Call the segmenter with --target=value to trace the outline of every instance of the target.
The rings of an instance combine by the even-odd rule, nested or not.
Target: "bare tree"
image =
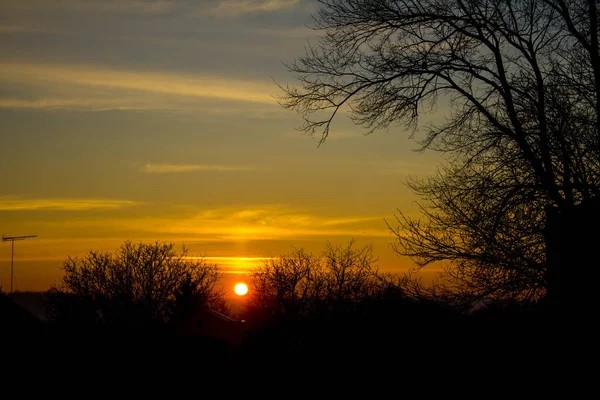
[[[222,273],[217,265],[209,264],[203,259],[191,260],[187,258],[187,250],[184,246],[181,252],[177,252],[173,243],[134,243],[127,241],[115,253],[91,251],[83,258],[70,257],[63,263],[64,274],[59,285],[52,288],[50,292],[49,304],[50,318],[58,322],[75,319],[93,324],[138,326],[150,323],[165,323],[180,317],[192,307],[208,307],[223,304],[223,294],[216,288]]]
[[[263,311],[262,316],[284,316],[288,317],[315,316],[337,307],[347,307],[358,303],[375,295],[380,288],[372,245],[356,248],[354,241],[350,241],[346,246],[335,246],[328,242],[322,255],[315,256],[299,248],[288,254],[266,260],[262,266],[251,272],[251,280],[254,288],[249,303],[253,312]]]
[[[249,304],[254,316],[260,315],[260,318],[276,317],[285,315],[289,316],[303,315],[311,305],[311,301],[315,298],[319,298],[324,289],[320,279],[322,271],[319,258],[301,249],[295,249],[290,254],[282,255],[277,258],[270,258],[264,261],[262,266],[252,271],[250,275],[252,290],[250,296]]]
[[[277,258],[271,258],[250,273],[252,289],[247,304],[248,321],[253,327],[252,334],[247,336],[246,348],[257,350],[256,357],[271,357],[275,360],[313,363],[324,356],[337,360],[347,357],[349,364],[362,357],[382,357],[387,360],[389,348],[398,348],[395,343],[419,337],[419,333],[438,332],[442,329],[448,329],[459,314],[453,309],[431,297],[422,285],[399,274],[378,272],[372,245],[358,246],[353,240],[341,245],[326,244],[324,250],[318,257],[299,248]]]
[[[352,239],[346,246],[335,246],[328,242],[322,258],[325,274],[327,289],[326,294],[328,302],[359,302],[364,299],[375,295],[380,288],[376,265],[376,259],[373,254],[373,246],[369,245],[359,248],[354,247],[355,242]]]
[[[452,170],[446,174],[435,176],[423,182],[414,182],[412,187],[426,202],[421,206],[422,218],[411,218],[398,211],[395,225],[387,223],[398,239],[393,248],[399,253],[410,256],[421,267],[440,261],[446,261],[450,263],[443,274],[447,287],[438,286],[446,298],[451,292],[465,301],[483,297],[509,297],[524,300],[536,300],[545,294],[546,278],[544,225],[545,221],[544,201],[528,197],[531,193],[526,189],[517,190],[513,187],[481,186],[472,181],[483,177],[464,176],[460,171]]]
[[[347,112],[354,122],[366,126],[369,132],[400,123],[416,135],[420,117],[443,105],[450,110],[443,125],[431,125],[419,139],[420,149],[445,152],[449,164],[433,179],[410,184],[424,200],[424,221],[409,219],[400,212],[395,230],[400,253],[415,257],[420,267],[439,260],[449,260],[449,274],[460,288],[474,296],[505,296],[538,297],[547,283],[544,230],[549,209],[566,215],[577,205],[593,198],[599,191],[600,163],[599,97],[600,79],[597,8],[593,0],[323,0],[314,25],[324,35],[288,68],[299,78],[299,85],[286,86],[280,101],[284,107],[298,111],[306,121],[301,129],[311,134],[320,133],[323,144],[338,113]]]

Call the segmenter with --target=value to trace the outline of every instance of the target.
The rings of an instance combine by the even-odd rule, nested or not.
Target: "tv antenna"
[[[14,241],[18,240],[22,240],[30,238],[34,238],[38,236],[36,235],[28,235],[24,236],[16,236],[8,237],[2,236],[2,241],[10,241],[12,242],[11,247],[11,272],[10,289],[10,293],[12,296],[13,288],[13,276],[14,254]]]

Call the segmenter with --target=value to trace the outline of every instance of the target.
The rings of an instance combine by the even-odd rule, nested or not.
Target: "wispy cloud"
[[[265,261],[274,259],[276,257],[236,257],[212,256],[208,257],[196,256],[188,256],[187,259],[197,260],[198,259],[202,259],[210,263],[216,264],[223,270],[229,273],[246,273],[251,269],[259,267],[263,265]]]
[[[64,0],[58,1],[20,0],[17,2],[11,2],[6,6],[10,9],[27,10],[42,10],[55,9],[68,10],[82,12],[108,12],[131,13],[150,13],[150,14],[167,12],[174,9],[178,5],[185,4],[186,2],[170,0],[105,0],[101,1],[95,0]]]
[[[300,0],[222,0],[218,2],[218,6],[214,8],[214,12],[219,15],[232,16],[236,16],[242,14],[246,14],[260,12],[275,12],[292,8],[300,3]]]
[[[378,216],[340,216],[332,217],[304,211],[291,207],[280,205],[266,205],[257,207],[224,207],[199,211],[194,213],[176,214],[165,216],[167,209],[163,208],[155,215],[146,214],[142,217],[96,217],[74,218],[58,221],[36,221],[35,226],[38,230],[54,231],[58,224],[63,235],[67,237],[71,236],[80,237],[83,231],[92,238],[110,232],[110,236],[135,237],[183,238],[187,240],[217,243],[224,243],[254,241],[315,239],[326,240],[343,237],[382,238],[389,238],[390,234],[386,227],[382,218]]]
[[[318,37],[319,33],[311,28],[304,26],[300,27],[271,27],[253,28],[249,28],[248,31],[252,33],[268,36],[272,36],[288,38],[298,38],[307,39],[313,37]]]
[[[272,82],[253,81],[206,75],[185,75],[162,72],[119,70],[94,66],[21,63],[0,63],[0,81],[47,87],[58,86],[57,90],[64,89],[64,85],[81,85],[89,87],[96,87],[100,91],[108,88],[191,97],[241,101],[276,105],[276,100],[269,94],[275,90]],[[18,104],[17,99],[8,99],[9,104]],[[25,105],[36,106],[35,102],[31,101]],[[87,90],[87,95],[93,97],[94,93]],[[43,106],[43,101],[38,105]]]
[[[302,211],[284,206],[272,205],[267,205],[262,207],[250,207],[241,209],[233,207],[228,207],[201,211],[192,217],[154,224],[150,229],[158,229],[165,233],[187,235],[208,238],[212,240],[277,240],[295,238],[345,236],[368,237],[389,237],[389,232],[385,227],[382,216],[360,216],[330,217]]]
[[[323,224],[326,226],[331,226],[349,224],[357,224],[366,222],[377,221],[383,221],[384,217],[380,216],[374,217],[355,217],[337,218],[325,220]]]
[[[152,164],[148,163],[143,166],[142,171],[148,173],[178,173],[198,171],[207,171],[226,172],[247,171],[255,169],[249,166],[240,166],[218,165],[199,165],[195,164],[191,165],[171,164]]]
[[[76,211],[96,209],[116,209],[138,205],[138,202],[125,200],[99,199],[72,199],[50,198],[22,198],[10,196],[0,196],[0,211],[7,211],[32,210],[59,210]]]
[[[186,0],[105,0],[101,1],[95,0],[65,0],[57,1],[21,0],[17,2],[11,2],[7,5],[8,9],[27,10],[50,10],[54,9],[67,10],[79,12],[114,13],[160,14],[179,11],[208,13],[226,16],[236,16],[242,14],[261,12],[274,12],[289,9],[300,4],[301,0]]]
[[[33,100],[29,99],[22,99],[11,97],[0,98],[0,108],[9,108],[18,109],[22,108],[29,109],[59,109],[86,108],[86,100],[89,107],[89,99],[84,99],[46,98],[42,98]]]
[[[29,24],[0,24],[0,33],[38,33],[49,34],[66,35],[68,32],[44,26],[33,25]]]

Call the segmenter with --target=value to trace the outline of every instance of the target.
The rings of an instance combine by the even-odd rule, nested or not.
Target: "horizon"
[[[15,245],[15,256],[13,262],[13,292],[35,292],[46,291],[59,282],[62,275],[62,267],[66,258],[45,259],[27,258],[25,252],[27,248],[17,251],[17,245]],[[202,258],[209,263],[218,265],[224,274],[222,285],[226,292],[233,298],[233,284],[239,280],[247,282],[247,276],[253,269],[261,266],[264,260],[271,258],[278,258],[281,254],[272,257],[264,256],[239,257],[207,256],[188,254],[188,258]],[[0,260],[0,287],[4,292],[8,292],[10,288],[10,270],[11,266],[10,253],[10,244],[8,244],[8,258],[3,250]],[[425,283],[431,282],[441,269],[433,267],[424,269],[418,273]],[[408,272],[408,268],[383,267],[377,262],[373,264],[378,267],[380,272],[403,273]],[[85,257],[85,253],[71,256],[74,257]],[[107,251],[111,252],[116,249],[106,249],[100,251]],[[318,254],[322,248],[313,253]],[[35,245],[29,247],[34,248]]]

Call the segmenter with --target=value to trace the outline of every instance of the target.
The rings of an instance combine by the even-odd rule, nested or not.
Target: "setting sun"
[[[238,295],[241,296],[246,295],[248,291],[248,286],[244,283],[237,283],[234,288],[234,292]]]

